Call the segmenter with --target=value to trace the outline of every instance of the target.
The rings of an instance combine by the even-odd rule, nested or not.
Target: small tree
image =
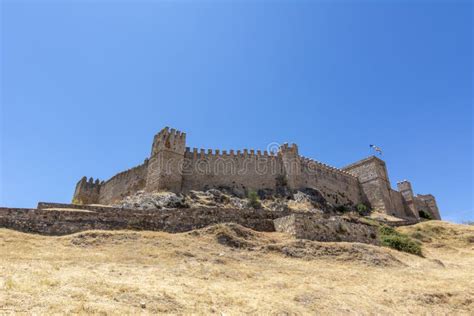
[[[258,209],[262,207],[261,203],[258,196],[257,192],[253,191],[249,191],[248,194],[248,201],[247,205],[255,209]]]

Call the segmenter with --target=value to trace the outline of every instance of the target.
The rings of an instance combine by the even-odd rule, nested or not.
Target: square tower
[[[374,156],[373,156],[352,164],[343,168],[343,170],[349,172],[358,178],[362,189],[373,209],[384,213],[393,215],[399,212],[399,210],[395,210],[391,200],[391,188],[385,163],[384,161]]]
[[[182,183],[182,171],[184,160],[186,134],[177,130],[166,127],[154,136],[151,154],[148,165],[147,176],[145,190],[149,192],[154,191],[171,191],[177,193],[181,191]]]

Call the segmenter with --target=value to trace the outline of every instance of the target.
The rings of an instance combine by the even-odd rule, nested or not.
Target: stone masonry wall
[[[191,190],[206,190],[212,188],[220,188],[224,187],[232,189],[235,192],[245,195],[248,190],[271,189],[275,190],[277,177],[283,174],[282,163],[279,157],[266,152],[242,150],[244,151],[215,151],[209,150],[207,153],[202,150],[193,149],[192,151],[188,149],[185,154],[185,164],[183,172],[183,180],[182,191],[187,192]]]
[[[299,239],[306,239],[318,241],[336,241],[357,242],[373,244],[379,244],[377,237],[377,228],[369,225],[353,222],[339,218],[324,219],[305,214],[292,214],[285,217],[279,218],[274,220],[276,231],[288,233]]]
[[[411,187],[406,181],[401,183],[398,191],[391,189],[385,162],[375,157],[370,157],[340,169],[300,156],[296,144],[280,146],[277,154],[258,150],[228,151],[196,149],[186,148],[186,134],[175,129],[163,128],[154,138],[150,157],[143,164],[124,172],[118,174],[105,182],[82,179],[77,184],[73,201],[85,204],[111,204],[139,190],[153,191],[160,190],[171,191],[176,193],[215,188],[227,188],[240,195],[245,195],[250,190],[270,190],[277,191],[283,187],[290,190],[309,188],[318,189],[328,201],[335,205],[354,205],[360,203],[369,204],[375,210],[399,217],[418,217],[417,208],[428,208],[435,218],[440,218],[434,197],[430,195],[420,196],[416,202]]]
[[[424,202],[424,210],[429,212],[432,218],[437,220],[441,220],[441,218],[437,204],[434,196],[430,194],[422,195],[423,194],[418,194],[415,198],[419,199]]]
[[[371,157],[369,158],[343,168],[343,170],[349,172],[358,177],[362,189],[373,209],[392,215],[398,215],[405,212],[394,209],[390,194],[391,188],[385,164],[383,161],[375,157]]]
[[[274,212],[262,210],[244,209],[199,208],[147,211],[131,210],[97,206],[92,208],[88,206],[83,209],[64,208],[65,205],[56,206],[49,204],[40,209],[0,208],[0,227],[13,229],[21,231],[49,235],[63,235],[91,229],[111,230],[124,229],[163,231],[174,233],[188,231],[219,223],[232,222],[259,231],[274,231],[273,219],[288,215],[288,212]]]
[[[302,169],[299,183],[300,187],[310,187],[319,189],[323,194],[327,200],[336,205],[349,204],[365,203],[366,201],[358,181],[357,177],[349,173],[308,158],[302,157],[302,161],[301,165]]]
[[[87,204],[96,203],[99,199],[101,184],[99,180],[95,180],[91,177],[88,181],[86,177],[83,177],[77,184],[75,190],[73,200],[74,203]]]
[[[414,217],[411,211],[407,209],[407,207],[404,202],[402,194],[396,190],[390,189],[390,196],[392,204],[393,209],[392,210],[392,215],[403,218],[404,217]]]
[[[139,190],[144,189],[146,181],[146,176],[148,164],[148,159],[143,164],[118,174],[102,184],[100,190],[99,200],[94,203],[106,204],[110,204],[125,197],[134,193]]]

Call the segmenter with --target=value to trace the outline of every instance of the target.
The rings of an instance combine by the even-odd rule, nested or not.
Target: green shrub
[[[72,204],[83,205],[83,202],[79,199],[75,197],[74,197],[72,201]]]
[[[369,210],[369,209],[365,204],[361,203],[360,203],[356,205],[357,212],[361,215],[367,215]]]
[[[257,193],[254,191],[249,191],[248,194],[248,201],[247,205],[252,208],[257,209],[261,208],[262,206]]]
[[[415,241],[408,236],[400,233],[391,227],[387,226],[381,226],[379,229],[379,237],[382,245],[401,251],[417,255],[422,257],[422,252],[420,244]]]

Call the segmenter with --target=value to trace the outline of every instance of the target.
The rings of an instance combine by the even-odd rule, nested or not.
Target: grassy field
[[[386,248],[354,243],[324,243],[294,240],[284,234],[255,232],[234,224],[217,225],[193,232],[178,234],[155,232],[114,231],[92,231],[61,237],[47,237],[0,229],[0,314],[30,313],[45,314],[57,313],[88,314],[127,314],[148,313],[233,315],[246,313],[269,314],[433,314],[474,314],[474,227],[434,221],[398,229],[423,243],[423,258]]]

